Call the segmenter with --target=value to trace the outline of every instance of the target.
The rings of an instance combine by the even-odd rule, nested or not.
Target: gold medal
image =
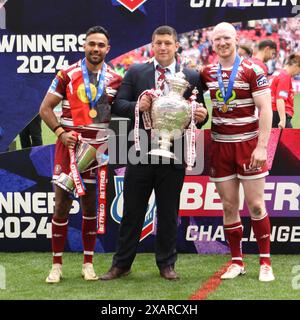
[[[97,117],[97,111],[94,109],[90,109],[89,114],[90,118],[92,118],[92,119]]]
[[[228,105],[226,104],[224,104],[221,109],[223,113],[226,113],[228,110]]]

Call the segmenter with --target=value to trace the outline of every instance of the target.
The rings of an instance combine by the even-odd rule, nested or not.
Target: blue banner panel
[[[205,0],[158,0],[134,1],[135,10],[131,11],[131,6],[128,0],[119,1],[111,0],[67,0],[63,1],[17,0],[0,0],[0,7],[0,123],[0,152],[6,151],[9,145],[20,131],[31,121],[38,112],[42,100],[56,72],[63,67],[78,60],[82,55],[82,46],[86,30],[92,25],[102,25],[107,28],[111,36],[111,50],[108,57],[110,59],[150,42],[152,32],[157,26],[165,24],[173,26],[179,33],[214,25],[221,21],[232,22],[263,18],[296,16],[300,11],[300,0],[284,1],[241,0],[231,1],[220,0],[216,1]]]

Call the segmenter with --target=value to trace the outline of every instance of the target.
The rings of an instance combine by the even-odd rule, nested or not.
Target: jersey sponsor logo
[[[283,90],[279,92],[278,96],[285,98],[288,98],[288,92]]]
[[[79,85],[77,91],[77,96],[79,100],[86,104],[90,103],[89,102],[89,100],[86,94],[86,92],[84,84],[83,83]],[[94,84],[90,83],[90,87],[92,98],[92,100],[95,100],[97,93],[97,89]]]
[[[256,81],[257,85],[257,87],[262,87],[268,85],[268,81],[266,76],[263,74],[259,76]]]
[[[254,65],[253,68],[253,70],[257,76],[258,75],[264,74],[264,70],[259,66],[258,65]]]
[[[115,193],[115,197],[112,202],[111,207],[111,217],[118,223],[120,223],[123,216],[123,202],[124,204],[123,196],[123,192],[124,176],[114,176]],[[140,238],[140,242],[152,233],[154,229],[154,222],[156,210],[156,206],[154,192],[152,193],[149,200],[144,222]]]

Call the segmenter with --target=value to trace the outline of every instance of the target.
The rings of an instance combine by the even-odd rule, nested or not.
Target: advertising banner
[[[16,252],[23,251],[50,251],[51,225],[51,219],[54,209],[54,194],[51,182],[54,145],[0,154],[0,251]],[[300,176],[300,151],[298,144],[300,137],[300,130],[296,129],[273,129],[269,145],[269,154],[268,163],[270,171],[265,188],[265,198],[267,210],[271,218],[272,230],[271,236],[273,253],[300,253]],[[178,244],[178,252],[201,253],[224,253],[229,251],[224,236],[221,204],[213,182],[209,182],[210,130],[199,131],[198,139],[204,148],[203,157],[204,162],[201,171],[196,175],[187,175],[181,194],[180,204]],[[110,165],[108,182],[107,201],[106,234],[97,236],[96,252],[111,252],[115,250],[119,224],[122,218],[124,166]],[[142,252],[153,252],[156,229],[156,215],[155,196],[151,195],[145,218],[139,249]],[[82,251],[81,232],[81,213],[78,200],[74,198],[69,220],[67,251]],[[249,213],[241,192],[240,201],[240,211],[244,228],[243,252],[248,253],[257,252],[257,245],[250,224]]]
[[[273,1],[269,0],[237,0],[233,1],[219,0],[84,0],[43,1],[37,0],[0,0],[0,251],[14,252],[27,251],[51,251],[51,219],[54,209],[54,194],[51,182],[53,167],[54,145],[44,146],[12,152],[5,152],[16,136],[37,114],[42,100],[56,72],[60,69],[82,58],[85,33],[88,28],[94,25],[102,25],[109,31],[111,38],[111,49],[108,60],[148,43],[154,29],[160,25],[171,25],[180,33],[215,25],[220,21],[235,22],[266,18],[285,17],[300,17],[300,0]],[[270,142],[268,163],[270,171],[265,190],[265,198],[272,225],[272,253],[299,253],[300,231],[299,201],[300,191],[300,149],[298,145],[300,138],[300,129],[273,130]],[[209,170],[210,130],[199,132],[198,138],[203,149],[201,170],[196,174],[187,176],[182,190],[179,219],[178,250],[182,252],[215,253],[228,252],[222,225],[222,207],[214,185],[209,180]],[[115,250],[118,228],[122,217],[124,164],[110,165],[108,182],[106,232],[97,238],[96,252],[110,252]],[[153,252],[156,229],[156,217],[155,196],[151,195],[147,209],[139,250],[143,252]],[[81,213],[78,199],[74,199],[70,217],[67,251],[81,251]],[[258,251],[250,225],[249,214],[241,192],[240,210],[244,226],[244,252],[249,253]],[[294,81],[295,88],[298,92],[298,82]]]
[[[220,21],[234,22],[265,18],[282,17],[295,17],[300,15],[300,0],[271,1],[267,0],[237,0],[233,1],[219,0],[215,1],[207,0],[87,0],[42,1],[38,0],[0,0],[0,148],[0,152],[4,152],[17,135],[34,117],[38,112],[41,102],[56,72],[63,67],[75,62],[82,57],[82,45],[84,41],[84,35],[88,28],[94,25],[102,25],[109,31],[111,38],[111,50],[107,59],[114,58],[124,53],[150,42],[153,30],[160,25],[170,24],[180,33],[215,25]]]

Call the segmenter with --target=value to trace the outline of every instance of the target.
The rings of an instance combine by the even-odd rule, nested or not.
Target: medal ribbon
[[[90,104],[90,109],[94,109],[98,101],[102,95],[104,91],[105,81],[105,76],[107,68],[107,64],[103,62],[102,69],[98,71],[97,80],[99,77],[97,92],[96,96],[94,100],[92,100],[92,95],[90,86],[90,82],[85,57],[82,61],[81,65],[84,83],[85,89],[86,94]],[[101,72],[100,79],[99,76],[99,72]]]
[[[232,93],[234,82],[235,79],[237,74],[241,59],[237,54],[236,56],[231,74],[229,80],[227,91],[225,91],[225,88],[222,77],[222,68],[220,64],[218,65],[217,74],[219,87],[225,104],[227,103],[232,94]]]

